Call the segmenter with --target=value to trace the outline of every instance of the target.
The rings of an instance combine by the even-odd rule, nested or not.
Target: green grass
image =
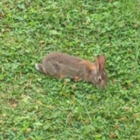
[[[107,140],[111,139],[126,140],[140,140],[140,9],[140,1],[132,0],[90,0],[86,1],[78,0],[72,0],[68,1],[64,0],[25,0],[1,0],[0,5],[0,83],[0,140]],[[69,79],[61,80],[49,77],[46,77],[35,69],[34,64],[41,61],[45,55],[53,51],[58,51],[67,53],[94,61],[94,56],[104,53],[107,59],[106,68],[108,74],[109,80],[107,88],[104,90],[97,88],[88,83],[82,82],[75,82]]]

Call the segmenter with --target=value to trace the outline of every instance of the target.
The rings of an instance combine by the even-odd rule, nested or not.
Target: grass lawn
[[[0,140],[109,140],[113,139],[124,140],[140,140],[140,0],[50,0],[1,0],[0,3],[0,90]],[[94,57],[102,53],[106,55],[106,69],[109,79],[106,89],[102,90],[86,82],[75,82],[69,79],[58,79],[45,76],[35,69],[34,64],[41,61],[45,55],[53,51],[58,51],[81,57],[89,60],[94,61]]]

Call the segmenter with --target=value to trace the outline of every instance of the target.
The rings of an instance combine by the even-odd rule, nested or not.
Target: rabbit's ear
[[[95,61],[95,66],[97,71],[98,71],[100,66],[99,65],[99,60],[96,56]]]
[[[99,68],[103,70],[105,67],[106,60],[105,55],[101,54],[102,55],[98,56]]]

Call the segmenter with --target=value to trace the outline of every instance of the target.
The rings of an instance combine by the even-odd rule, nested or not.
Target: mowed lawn
[[[51,0],[1,0],[0,5],[0,92],[0,140],[109,140],[113,139],[124,140],[140,140],[140,1],[138,0]],[[52,77],[46,76],[35,69],[34,64],[41,61],[45,55],[54,51],[59,51],[83,58],[94,62],[94,58],[100,54],[106,55],[106,69],[108,76],[108,86],[103,90],[89,83],[81,81],[75,82],[69,79],[57,79]]]

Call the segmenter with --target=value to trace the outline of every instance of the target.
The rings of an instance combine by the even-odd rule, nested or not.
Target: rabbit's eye
[[[101,76],[100,78],[99,76],[98,82],[101,82],[102,80]]]

